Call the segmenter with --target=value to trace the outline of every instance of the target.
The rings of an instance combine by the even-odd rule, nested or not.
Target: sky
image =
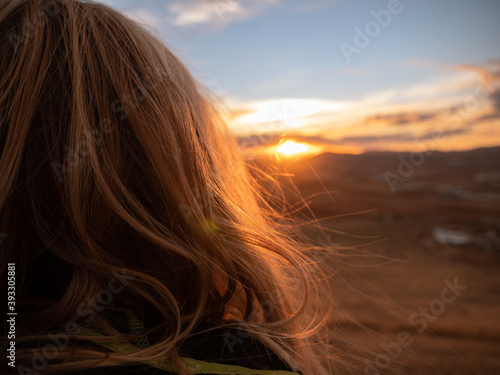
[[[360,153],[371,150],[402,151],[416,151],[424,149],[459,150],[500,145],[500,0],[157,0],[97,0],[122,11],[148,28],[182,59],[199,82],[211,90],[231,116],[230,126],[249,147],[292,138],[334,152]]]

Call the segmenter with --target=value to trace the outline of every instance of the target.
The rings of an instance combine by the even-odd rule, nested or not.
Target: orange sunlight
[[[309,151],[309,149],[310,149],[308,145],[304,143],[297,143],[293,141],[287,141],[277,147],[276,150],[280,153],[287,155],[292,155]]]

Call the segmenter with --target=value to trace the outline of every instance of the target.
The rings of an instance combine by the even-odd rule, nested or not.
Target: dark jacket
[[[180,345],[180,356],[189,360],[188,364],[193,373],[201,375],[210,374],[256,374],[269,375],[294,374],[288,365],[281,360],[278,356],[267,348],[259,341],[251,337],[240,330],[232,327],[215,327],[207,324],[199,327]],[[159,368],[152,365],[142,364],[80,371],[74,375],[128,374],[141,375],[174,375],[177,373]],[[210,328],[215,328],[207,332],[202,332]]]

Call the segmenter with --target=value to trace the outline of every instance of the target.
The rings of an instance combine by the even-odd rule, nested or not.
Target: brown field
[[[288,159],[272,164],[271,174],[279,175],[290,203],[300,205],[300,200],[289,184],[291,180],[310,207],[299,211],[310,219],[318,218],[324,230],[310,227],[304,231],[315,241],[336,244],[340,256],[331,256],[324,259],[345,282],[339,284],[334,297],[346,310],[348,318],[334,317],[343,327],[338,333],[363,348],[373,351],[372,360],[380,353],[378,368],[384,367],[384,357],[389,369],[401,368],[408,374],[500,374],[500,147],[468,151],[427,155],[421,164],[404,171],[406,181],[397,183],[393,193],[383,175],[387,170],[397,174],[400,154],[407,161],[409,154],[387,153],[368,153],[361,155],[324,154],[310,158]],[[455,281],[467,287],[453,294],[449,291],[442,295],[446,280]],[[402,332],[407,332],[405,347],[393,343]],[[384,344],[393,349],[392,358],[381,348]],[[365,370],[365,366],[359,373],[375,374],[375,370]],[[418,313],[421,308],[427,309],[427,316]]]

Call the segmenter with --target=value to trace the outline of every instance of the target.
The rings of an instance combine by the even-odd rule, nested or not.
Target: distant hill
[[[334,215],[341,215],[370,210],[376,210],[377,214],[372,214],[372,220],[406,220],[426,233],[431,233],[433,227],[437,225],[464,230],[485,233],[490,230],[492,238],[500,237],[500,147],[453,152],[435,152],[430,155],[417,155],[409,153],[383,152],[369,152],[359,155],[326,153],[308,158],[259,161],[259,166],[275,176],[282,186],[287,200],[296,206],[306,201],[316,217],[326,217]],[[343,221],[360,220],[359,215],[344,217]],[[304,209],[302,213],[310,218],[308,210]]]

